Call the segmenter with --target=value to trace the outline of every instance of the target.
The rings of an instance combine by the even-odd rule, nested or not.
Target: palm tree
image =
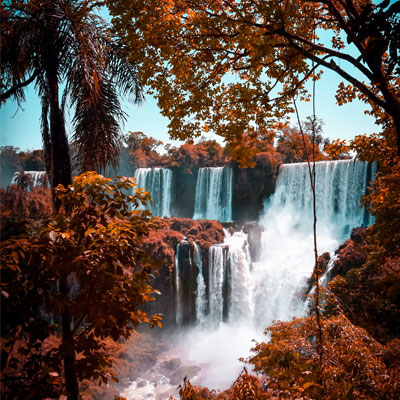
[[[1,102],[13,97],[17,102],[24,101],[24,90],[29,84],[34,82],[42,103],[41,127],[46,165],[52,189],[61,183],[65,186],[71,183],[71,165],[64,119],[64,112],[66,105],[73,109],[73,134],[72,139],[76,153],[74,161],[81,170],[94,169],[99,170],[109,163],[115,166],[118,160],[120,141],[120,123],[125,117],[119,98],[120,94],[131,95],[136,103],[143,99],[142,88],[138,80],[136,66],[126,61],[124,51],[111,31],[108,24],[95,12],[102,3],[91,0],[14,0],[2,3],[1,8],[2,31],[1,40]]]
[[[91,0],[12,0],[1,3],[1,36],[0,40],[1,62],[1,102],[13,97],[18,103],[24,100],[24,89],[33,82],[41,98],[42,106],[41,126],[46,168],[49,175],[52,190],[59,184],[66,186],[71,183],[71,162],[64,119],[66,105],[73,109],[73,141],[76,152],[74,159],[80,169],[102,169],[108,162],[116,167],[120,144],[120,122],[125,116],[120,104],[119,95],[131,95],[136,103],[143,99],[142,88],[138,80],[136,66],[126,61],[124,51],[107,25],[95,12],[102,3]],[[71,315],[66,309],[62,315],[63,360],[66,386],[70,400],[79,399],[79,390],[75,369],[75,345],[71,328]],[[67,277],[60,277],[60,291],[62,295],[69,296]],[[53,205],[57,211],[59,206],[53,198]]]

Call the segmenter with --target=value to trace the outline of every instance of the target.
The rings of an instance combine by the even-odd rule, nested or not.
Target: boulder
[[[365,262],[367,257],[367,252],[365,248],[366,242],[364,241],[367,228],[363,228],[354,228],[351,234],[351,238],[346,241],[337,249],[335,253],[338,257],[334,264],[333,268],[331,269],[329,279],[333,279],[336,275],[344,275],[350,270],[354,268],[358,268],[362,266]]]

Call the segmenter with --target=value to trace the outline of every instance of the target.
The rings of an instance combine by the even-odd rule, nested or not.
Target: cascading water
[[[176,289],[175,287],[176,293],[176,304],[175,308],[176,314],[176,324],[178,327],[182,325],[183,320],[183,316],[182,312],[183,308],[182,301],[182,290],[181,273],[181,269],[179,263],[179,254],[181,245],[180,242],[177,246],[175,254],[175,281]]]
[[[263,218],[259,222],[263,229],[261,240],[261,255],[258,262],[250,260],[247,235],[239,231],[231,235],[225,230],[225,244],[211,246],[209,257],[209,310],[202,328],[193,331],[185,343],[191,360],[208,365],[208,373],[198,378],[199,383],[212,387],[225,388],[234,381],[242,366],[236,361],[239,356],[246,357],[251,347],[251,339],[263,340],[262,331],[275,320],[288,320],[305,315],[307,310],[307,302],[302,301],[302,294],[312,273],[314,264],[313,247],[313,235],[312,200],[308,178],[307,163],[281,165],[276,187],[276,192],[266,204]],[[318,250],[320,254],[327,251],[332,253],[356,225],[365,224],[368,219],[360,206],[360,198],[365,193],[367,184],[374,171],[374,166],[354,160],[335,162],[321,162],[316,164],[318,224]],[[227,254],[223,256],[226,246]]]
[[[205,168],[200,168],[198,172],[196,187],[194,214],[193,219],[206,219],[217,220],[221,222],[227,222],[232,221],[232,168],[228,167],[207,167]]]
[[[234,321],[247,319],[251,321],[254,317],[255,307],[253,296],[254,288],[254,282],[252,276],[251,260],[248,241],[248,236],[242,232],[236,232],[231,235],[227,230],[224,230],[225,238],[225,243],[229,248],[227,257],[228,273],[226,276],[228,280],[228,316],[227,314],[228,321]]]
[[[342,160],[338,161],[324,161],[315,163],[316,173],[316,202],[317,214],[320,225],[327,224],[335,224],[340,235],[348,236],[351,229],[356,226],[369,225],[371,221],[368,213],[360,207],[361,196],[365,193],[367,185],[376,172],[376,164],[370,164],[356,160]],[[276,186],[276,192],[273,198],[275,201],[278,196],[278,207],[294,207],[306,213],[308,218],[312,210],[312,194],[307,163],[295,163],[293,164],[283,164],[280,169]]]
[[[210,247],[209,254],[209,311],[208,320],[214,323],[219,323],[223,318],[223,312],[224,302],[223,289],[226,261],[224,252],[225,250],[225,245],[214,245]]]
[[[235,232],[231,234],[226,230],[224,230],[225,239],[223,244],[217,244],[210,247],[209,252],[209,313],[203,316],[201,323],[206,327],[217,326],[223,321],[235,321],[246,318],[251,320],[254,313],[255,308],[252,297],[254,286],[251,275],[251,264],[249,248],[247,241],[247,235],[242,232]]]
[[[307,163],[283,164],[278,175],[275,194],[266,205],[264,217],[260,222],[264,230],[261,240],[261,254],[260,261],[251,263],[246,234],[237,232],[231,235],[225,230],[225,241],[223,246],[230,248],[226,257],[222,257],[221,245],[215,245],[210,248],[209,302],[210,306],[209,321],[217,322],[249,319],[256,326],[266,327],[274,320],[288,320],[295,316],[301,316],[306,310],[305,302],[299,301],[301,292],[312,272],[314,263],[313,255],[312,204],[312,196]],[[353,227],[365,224],[369,219],[360,205],[360,201],[376,167],[356,160],[318,162],[315,166],[317,195],[318,225],[318,253],[334,251],[342,241],[346,239]]]
[[[191,380],[192,383],[220,389],[228,388],[236,378],[241,368],[238,358],[247,356],[252,345],[251,340],[265,340],[262,331],[275,320],[287,320],[305,315],[307,308],[306,302],[301,300],[301,295],[312,273],[314,264],[313,239],[312,197],[306,162],[296,164],[282,165],[278,176],[275,193],[266,204],[264,214],[259,223],[263,228],[259,261],[250,260],[247,235],[242,232],[231,234],[225,230],[225,243],[212,246],[209,251],[209,272],[206,278],[207,310],[203,315],[196,308],[199,324],[193,328],[176,332],[176,354],[187,361],[202,366],[202,372]],[[318,217],[317,230],[319,254],[334,251],[342,241],[348,237],[353,227],[367,224],[372,220],[360,207],[360,199],[374,174],[375,166],[353,160],[331,162],[320,162],[315,165]],[[203,303],[198,286],[196,304]]]
[[[144,188],[150,193],[152,200],[152,206],[149,208],[153,215],[160,216],[171,216],[170,209],[172,185],[172,170],[165,168],[137,168],[134,175],[136,179],[138,188]]]
[[[194,244],[195,249],[194,258],[194,264],[198,267],[199,271],[197,278],[197,282],[196,307],[196,314],[197,322],[201,324],[204,323],[206,312],[206,290],[203,273],[201,249],[199,245],[195,241]]]
[[[299,295],[312,273],[314,262],[313,254],[312,205],[312,196],[307,163],[282,164],[277,180],[275,193],[267,205],[261,224],[265,228],[262,237],[261,261],[254,263],[253,275],[256,281],[255,302],[258,306],[256,324],[269,324],[274,320],[289,320],[294,317],[304,315],[306,308],[305,302],[299,301]],[[352,228],[368,223],[369,217],[360,206],[361,197],[366,191],[367,185],[374,175],[376,166],[354,160],[343,160],[339,161],[323,161],[315,164],[316,184],[317,234],[318,253],[328,252],[332,253],[350,234]]]
[[[26,171],[22,172],[26,175],[29,175],[30,179],[32,183],[32,187],[36,187],[42,185],[42,186],[47,185],[46,172],[47,171]],[[16,171],[14,174],[11,181],[10,185],[16,184],[20,175],[20,172]]]

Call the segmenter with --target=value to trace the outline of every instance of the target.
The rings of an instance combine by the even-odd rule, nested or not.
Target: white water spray
[[[223,303],[224,305],[223,291],[224,275],[226,263],[224,251],[225,251],[225,245],[214,245],[210,247],[209,254],[209,313],[208,320],[214,323],[219,323],[223,318]]]
[[[179,258],[180,244],[178,244],[176,249],[175,256],[175,274],[176,296],[176,307],[175,305],[176,311],[176,323],[177,327],[181,326],[183,321],[183,317],[182,290],[182,284],[180,276],[181,272],[180,270],[181,270],[179,263]]]
[[[195,242],[194,243],[195,250],[194,255],[194,261],[195,265],[199,268],[199,273],[197,277],[197,286],[196,305],[195,303],[196,308],[196,312],[197,322],[201,324],[205,322],[206,306],[206,288],[204,280],[202,264],[202,260],[201,249],[199,245]]]

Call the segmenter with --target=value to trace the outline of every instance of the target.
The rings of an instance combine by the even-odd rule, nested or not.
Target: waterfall
[[[176,305],[175,309],[176,315],[176,323],[177,327],[182,326],[183,318],[183,312],[182,295],[182,291],[181,274],[179,262],[179,252],[181,244],[179,243],[177,246],[175,254],[175,278]]]
[[[144,188],[150,193],[152,200],[152,206],[149,208],[153,215],[160,216],[170,216],[171,193],[172,189],[172,170],[165,168],[137,168],[134,175],[136,179],[138,188]]]
[[[312,199],[306,163],[281,165],[278,176],[275,194],[266,202],[263,216],[259,222],[262,228],[260,256],[251,261],[247,235],[242,232],[229,233],[226,229],[224,243],[212,245],[209,250],[208,265],[204,265],[198,260],[194,262],[202,273],[197,276],[195,308],[198,323],[189,330],[176,330],[170,340],[174,347],[174,357],[179,357],[188,365],[200,365],[203,371],[190,380],[194,384],[224,390],[232,385],[243,366],[238,361],[239,357],[247,358],[254,338],[258,342],[267,340],[262,332],[276,320],[289,321],[294,317],[306,316],[307,302],[302,300],[302,294],[312,273],[314,265]],[[366,225],[372,220],[360,207],[360,199],[374,173],[376,166],[352,160],[316,163],[316,181],[318,220],[317,241],[319,255],[325,252],[332,253],[350,234],[352,228],[358,225]],[[216,171],[199,172],[196,199],[196,216],[202,218],[207,208],[205,199],[212,198],[216,208],[218,196],[211,195],[211,180],[216,180]],[[177,261],[176,271],[177,303],[177,325],[181,326],[182,302],[181,292],[185,290],[185,281],[179,278],[181,267]],[[176,259],[185,249],[178,246]],[[328,275],[333,264],[332,259],[327,268]],[[321,284],[325,284],[326,276],[321,278]],[[194,258],[201,253],[196,249]]]
[[[199,271],[197,278],[197,282],[196,305],[196,316],[198,323],[202,324],[205,320],[206,310],[206,290],[203,273],[201,249],[199,245],[195,241],[194,244],[195,249],[194,258],[194,264],[198,267]]]
[[[32,182],[32,187],[42,186],[47,185],[46,172],[47,171],[23,171],[24,174],[29,175],[30,179]],[[17,183],[20,172],[18,171],[16,172],[15,172],[13,176],[10,184],[12,185]]]
[[[320,284],[322,287],[326,287],[328,283],[331,278],[331,271],[333,268],[335,264],[335,262],[338,258],[338,257],[337,253],[330,258],[330,259],[327,265],[325,273],[324,273],[320,279]]]
[[[218,324],[223,319],[223,306],[224,302],[223,291],[224,276],[226,268],[226,261],[224,251],[226,246],[222,245],[212,245],[209,250],[209,311],[208,320],[213,324]]]
[[[282,164],[277,180],[276,192],[266,204],[264,216],[260,222],[263,228],[261,240],[261,256],[259,261],[251,261],[247,235],[242,232],[231,234],[225,230],[224,244],[214,245],[209,249],[209,311],[204,320],[207,325],[240,320],[246,320],[263,327],[270,325],[273,320],[289,320],[306,312],[306,303],[298,300],[312,273],[314,264],[313,241],[312,195],[309,179],[307,163]],[[320,254],[327,251],[332,253],[349,235],[352,228],[365,224],[369,219],[360,205],[360,200],[377,167],[357,160],[321,161],[315,164],[318,220],[318,250]],[[202,179],[209,179],[211,175]]]
[[[200,168],[198,172],[196,187],[194,213],[193,219],[208,219],[217,220],[221,222],[227,222],[232,221],[232,168],[228,167],[207,167],[205,168]]]
[[[251,261],[248,240],[248,235],[241,232],[236,232],[231,235],[227,230],[224,230],[225,238],[224,242],[229,247],[228,254],[228,261],[227,263],[229,267],[227,276],[228,282],[228,320],[231,321],[247,319],[252,321],[255,311],[255,307],[253,295],[254,289],[254,283],[251,272]]]
[[[335,224],[339,232],[343,237],[349,235],[352,228],[356,226],[368,225],[372,222],[367,212],[360,207],[361,196],[365,194],[367,185],[376,172],[376,164],[370,164],[353,159],[354,160],[327,161],[317,162],[315,166],[316,178],[316,200],[317,216],[320,224]],[[303,211],[309,219],[312,211],[312,193],[307,163],[296,163],[292,164],[283,164],[280,169],[276,185],[276,193],[273,199],[278,202],[274,207],[292,207]]]
[[[209,252],[209,274],[208,278],[209,286],[209,313],[205,313],[206,307],[205,290],[202,285],[204,281],[202,275],[198,284],[196,304],[201,304],[203,311],[198,313],[198,322],[206,326],[216,326],[224,321],[234,321],[244,319],[242,318],[252,319],[254,313],[255,307],[252,295],[254,287],[253,281],[251,275],[251,264],[249,248],[247,241],[247,235],[242,232],[236,232],[232,234],[224,229],[225,240],[223,244],[216,244],[210,247]]]

